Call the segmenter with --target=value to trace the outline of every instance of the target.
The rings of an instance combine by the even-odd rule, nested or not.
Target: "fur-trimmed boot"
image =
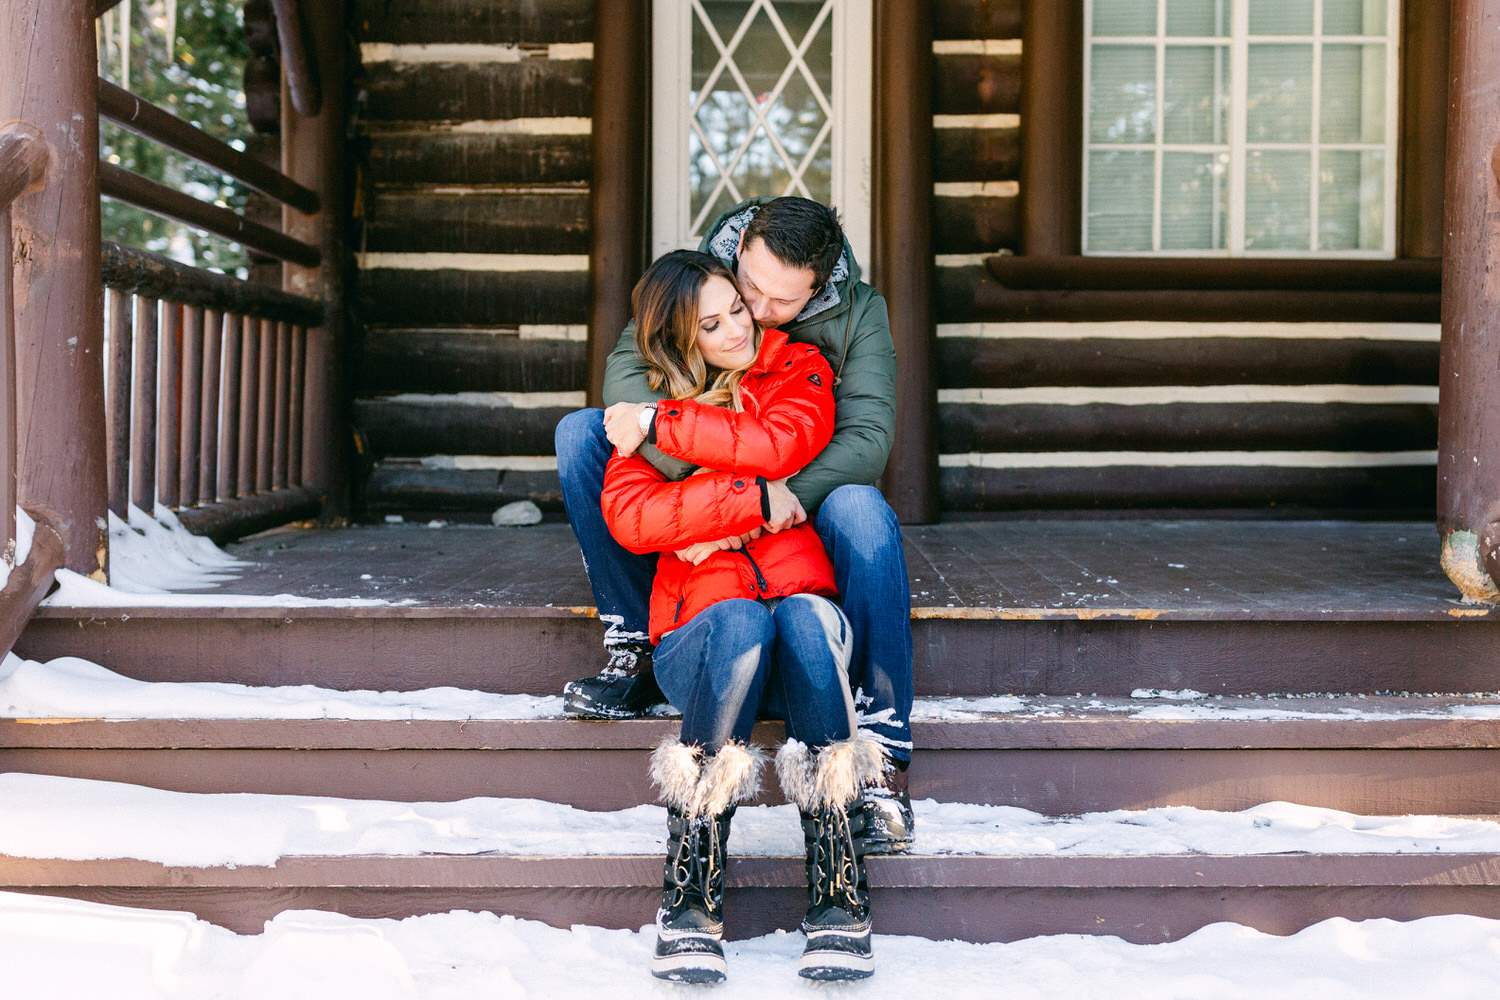
[[[857,736],[814,752],[800,742],[789,740],[777,753],[776,766],[786,797],[801,809],[808,885],[808,908],[802,927],[807,939],[798,975],[814,980],[841,980],[865,978],[873,973],[869,898],[863,856],[863,790],[881,779],[885,753],[876,742]]]
[[[721,944],[725,859],[731,819],[737,805],[757,794],[764,757],[759,748],[730,742],[711,755],[671,737],[652,753],[650,774],[668,806],[668,842],[663,878],[663,898],[656,920],[657,940],[652,961],[652,974],[658,978],[688,983],[715,983],[725,979],[726,965]]]

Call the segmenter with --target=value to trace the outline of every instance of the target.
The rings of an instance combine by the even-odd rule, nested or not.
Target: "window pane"
[[[1094,0],[1092,34],[1113,36],[1155,35],[1157,31],[1157,0]]]
[[[1313,51],[1312,45],[1251,45],[1248,54],[1247,137],[1250,142],[1308,142],[1311,138],[1312,67]]]
[[[1165,49],[1164,98],[1164,142],[1197,144],[1226,142],[1228,95],[1227,48],[1223,46],[1170,46]]]
[[[1386,31],[1387,5],[1385,0],[1323,0],[1323,34],[1328,35],[1384,35]]]
[[[1154,142],[1156,128],[1155,47],[1097,44],[1093,49],[1090,88],[1090,140],[1097,142]]]
[[[1165,152],[1163,164],[1161,246],[1162,250],[1216,250],[1225,248],[1227,209],[1226,173],[1219,154]]]
[[[1249,31],[1251,35],[1311,35],[1313,31],[1314,0],[1248,0]]]
[[[1383,142],[1385,137],[1386,70],[1384,45],[1351,45],[1329,44],[1323,47],[1320,110],[1320,140],[1324,142]]]
[[[1306,251],[1310,249],[1310,182],[1311,154],[1298,151],[1251,151],[1246,158],[1245,250],[1293,250]]]
[[[1230,28],[1228,0],[1167,0],[1166,15],[1166,35],[1173,36],[1219,37],[1228,35]]]
[[[1384,175],[1385,155],[1383,151],[1324,151],[1320,158],[1319,219],[1319,250],[1379,250],[1384,248]]]
[[[1154,169],[1154,153],[1146,152],[1100,151],[1091,154],[1088,184],[1088,249],[1092,251],[1136,251],[1153,249],[1152,236]]]

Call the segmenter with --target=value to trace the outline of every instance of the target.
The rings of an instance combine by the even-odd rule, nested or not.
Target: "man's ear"
[[[744,238],[744,231],[742,228],[738,235],[735,250],[735,255],[736,261],[743,248]]]

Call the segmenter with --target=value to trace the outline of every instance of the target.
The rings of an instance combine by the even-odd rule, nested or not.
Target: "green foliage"
[[[169,13],[167,0],[127,0],[99,21],[101,75],[240,149],[251,132],[246,119],[242,76],[247,54],[242,18],[243,0],[178,0],[176,4],[175,38],[169,50],[166,35]],[[241,212],[245,206],[247,189],[229,176],[102,119],[100,132],[101,157],[110,162],[197,197]],[[169,255],[185,263],[233,273],[247,266],[248,256],[240,245],[120,202],[104,198],[102,228],[104,239]],[[122,73],[121,28],[129,5],[128,82]]]

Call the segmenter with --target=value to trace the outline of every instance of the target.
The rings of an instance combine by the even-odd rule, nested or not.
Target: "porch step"
[[[1172,805],[1232,811],[1275,799],[1366,814],[1500,814],[1500,699],[1226,699],[1188,708],[1163,700],[1030,699],[1007,715],[968,713],[965,719],[931,719],[931,702],[919,707],[910,785],[913,798],[1020,807],[1051,815]],[[657,800],[645,777],[648,751],[679,726],[674,718],[596,724],[562,719],[414,721],[123,719],[0,719],[0,770],[136,783],[174,791],[316,795],[409,801],[449,801],[479,796],[536,798],[593,810],[625,808]],[[755,741],[773,747],[785,738],[779,722],[758,726]],[[781,803],[773,786],[758,801]]]

